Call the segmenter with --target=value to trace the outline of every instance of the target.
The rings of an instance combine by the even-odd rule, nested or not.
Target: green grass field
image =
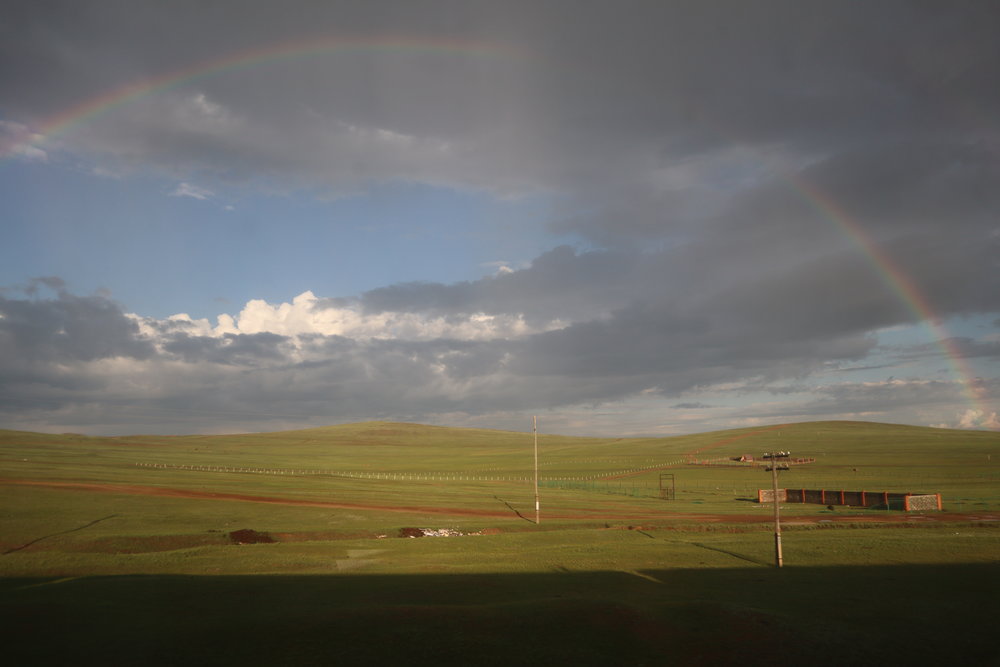
[[[582,664],[834,664],[928,662],[961,656],[963,664],[1000,664],[992,627],[1000,602],[1000,434],[849,422],[822,422],[653,439],[606,439],[539,435],[541,523],[535,524],[532,434],[383,423],[356,424],[282,433],[218,436],[97,438],[0,431],[0,605],[4,645],[17,664],[229,664],[270,661],[285,664],[358,663],[391,660],[405,664],[538,664],[555,661]],[[782,504],[784,569],[773,568],[772,507],[755,503],[757,489],[770,486],[770,475],[758,467],[690,465],[689,460],[712,461],[777,450],[816,460],[781,473],[781,487],[941,493],[943,513]],[[242,528],[266,533],[274,543],[235,544],[229,534]],[[401,528],[455,530],[455,537],[400,538]],[[661,475],[673,475],[674,500],[660,498]]]

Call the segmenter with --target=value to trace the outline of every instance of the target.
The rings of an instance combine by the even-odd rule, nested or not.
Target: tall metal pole
[[[535,503],[536,525],[540,523],[540,507],[538,485],[538,452],[537,429],[537,416],[533,416],[534,455],[534,481]]]
[[[769,469],[772,473],[772,498],[774,505],[774,533],[775,555],[775,566],[780,569],[783,565],[781,538],[780,515],[779,509],[780,505],[778,493],[778,474],[779,466],[778,459],[786,459],[790,456],[789,452],[776,452],[774,453],[765,453],[762,457],[766,460],[770,460],[770,465]],[[789,465],[783,464],[780,469],[787,470]]]
[[[780,569],[783,565],[783,561],[781,541],[780,510],[779,509],[780,505],[778,495],[778,484],[777,465],[776,461],[772,460],[771,470],[772,470],[773,488],[774,522],[775,565]]]

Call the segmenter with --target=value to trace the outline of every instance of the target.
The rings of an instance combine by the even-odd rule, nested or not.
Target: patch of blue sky
[[[35,276],[60,276],[76,294],[105,289],[129,311],[160,318],[183,311],[197,318],[238,311],[247,300],[288,301],[306,289],[325,297],[345,297],[390,284],[415,281],[450,283],[475,279],[497,272],[500,266],[520,268],[548,249],[575,239],[549,234],[546,223],[553,202],[545,195],[499,199],[488,193],[408,184],[386,184],[353,196],[330,200],[310,194],[259,193],[245,187],[171,180],[150,174],[113,178],[67,164],[12,162],[0,166],[0,183],[5,241],[0,266],[0,286],[22,285]]]
[[[889,327],[872,332],[878,343],[865,358],[850,362],[831,363],[825,372],[818,373],[805,380],[804,384],[820,384],[831,381],[870,382],[882,382],[890,380],[927,379],[962,382],[966,379],[958,377],[955,362],[948,355],[956,346],[946,347],[938,336],[943,335],[950,338],[963,338],[982,343],[1000,340],[1000,329],[997,325],[995,314],[949,318],[933,329],[925,322]],[[1000,368],[997,358],[985,357],[968,357],[964,364],[976,374],[986,375],[996,373]]]

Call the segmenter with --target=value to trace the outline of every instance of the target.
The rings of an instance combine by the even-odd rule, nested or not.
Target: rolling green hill
[[[18,664],[167,664],[283,663],[526,664],[569,660],[575,664],[809,664],[954,660],[986,665],[998,655],[990,629],[1000,597],[1000,434],[867,423],[829,422],[777,425],[667,438],[584,438],[539,434],[540,523],[535,523],[532,434],[378,422],[284,432],[240,435],[93,437],[0,431],[0,625],[6,653]],[[770,473],[732,459],[779,449],[811,461],[781,473],[782,486],[942,493],[945,511],[920,513],[796,504],[783,505],[785,569],[773,569],[771,506],[756,503],[756,490],[770,484]],[[661,498],[661,484],[677,490],[673,500]],[[452,537],[400,538],[415,531]]]
[[[1000,434],[856,422],[822,422],[778,425],[665,438],[610,439],[539,435],[540,525],[535,525],[533,434],[376,422],[275,433],[199,436],[135,436],[110,438],[0,431],[0,493],[9,509],[2,522],[0,550],[16,549],[38,536],[71,531],[46,545],[65,544],[73,554],[88,553],[88,539],[107,539],[140,552],[151,544],[211,545],[240,527],[284,535],[285,542],[395,535],[401,527],[416,523],[464,531],[517,532],[619,525],[677,528],[731,523],[767,529],[769,509],[756,503],[757,489],[771,485],[769,473],[733,459],[782,449],[809,461],[780,474],[782,487],[942,493],[946,515],[1000,512],[1000,460],[993,456],[1000,446]],[[788,523],[888,522],[900,519],[899,513],[870,509],[791,504],[783,509]],[[115,519],[74,530],[110,515]],[[664,501],[664,487],[676,493]]]

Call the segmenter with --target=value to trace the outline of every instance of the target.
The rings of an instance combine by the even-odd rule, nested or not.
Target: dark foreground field
[[[686,569],[637,572],[574,572],[506,575],[296,576],[129,576],[2,580],[1,610],[4,662],[11,665],[427,664],[486,665],[553,664],[598,665],[865,665],[1000,664],[996,619],[1000,613],[1000,566],[993,564],[919,566],[761,569]]]

